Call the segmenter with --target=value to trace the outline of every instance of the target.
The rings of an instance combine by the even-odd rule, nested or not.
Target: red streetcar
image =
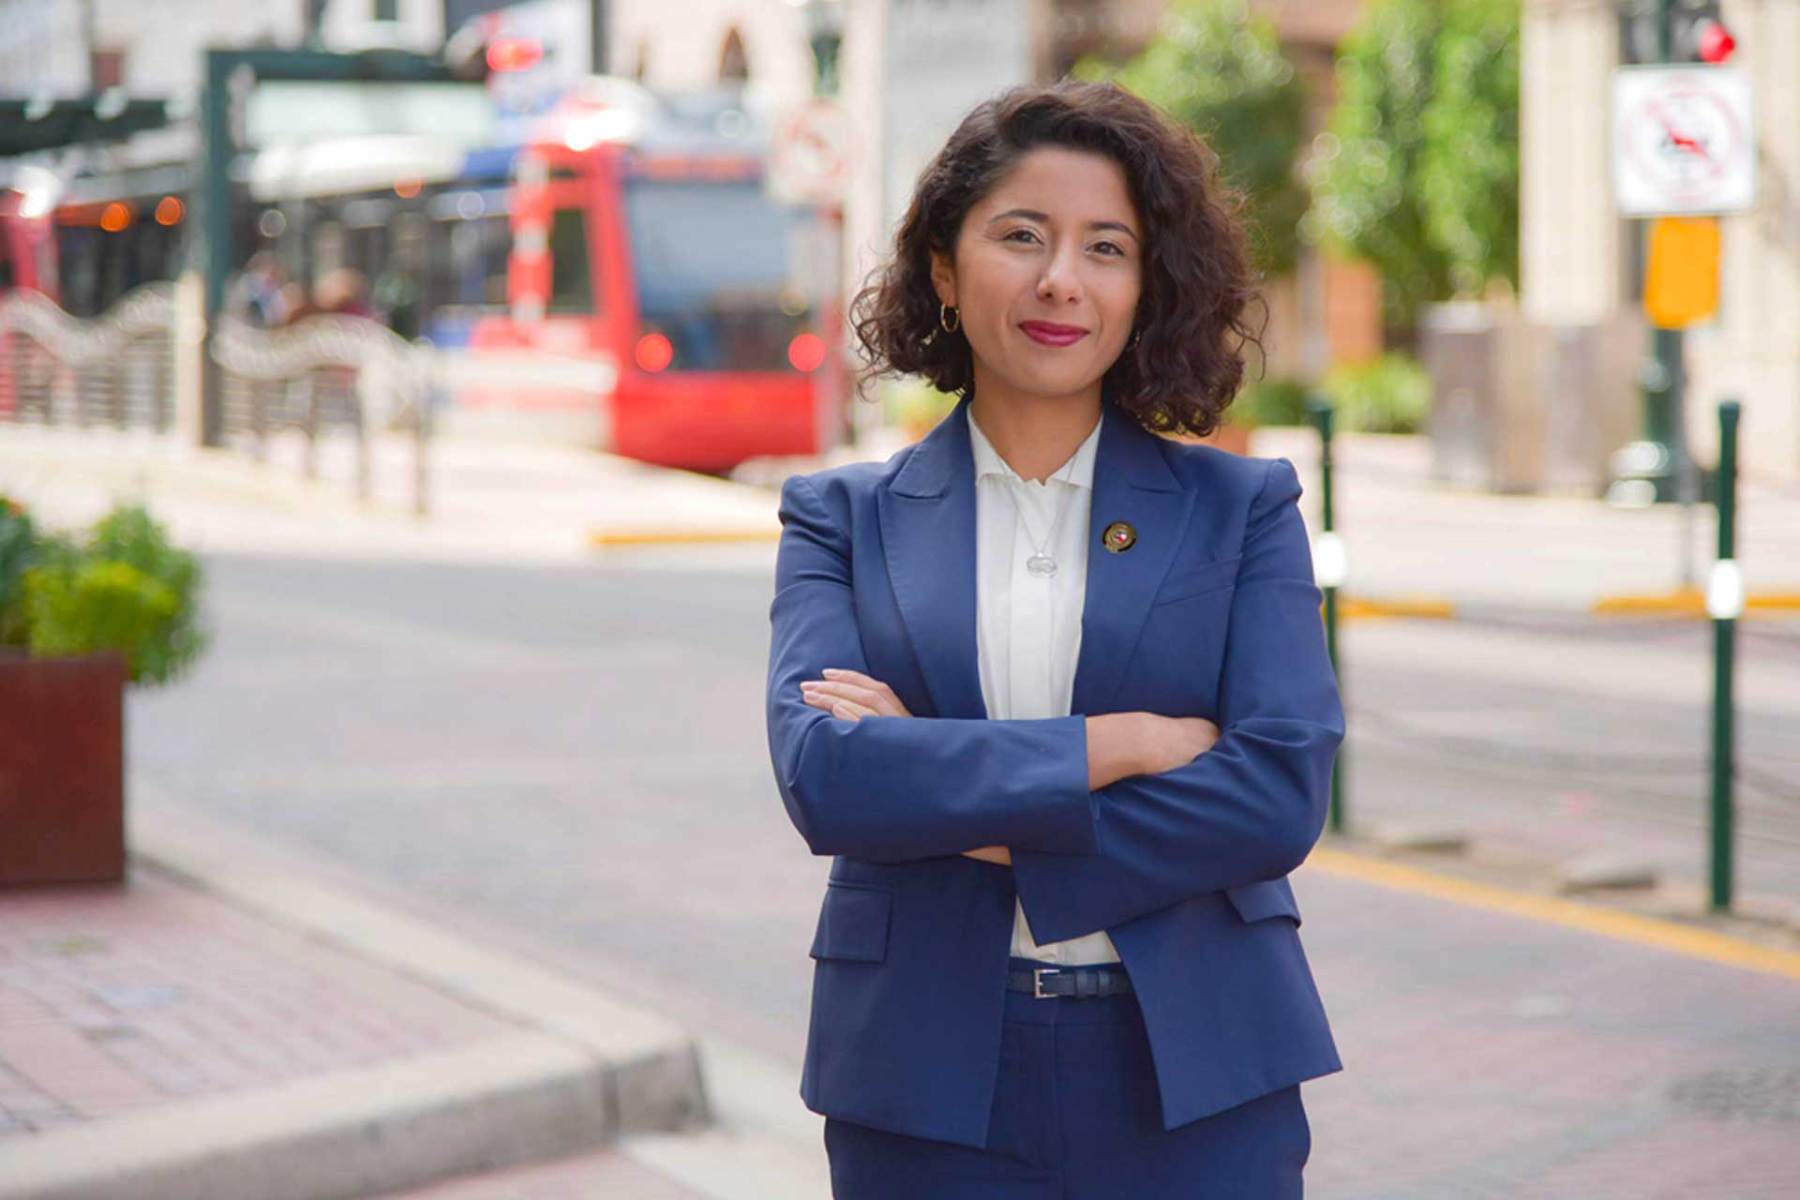
[[[527,351],[609,363],[617,370],[610,393],[462,390],[456,402],[462,409],[501,407],[572,417],[607,449],[651,463],[722,472],[752,456],[815,454],[838,442],[846,387],[837,342],[835,212],[818,206],[781,203],[764,185],[769,148],[754,119],[734,103],[655,97],[626,79],[589,79],[539,122],[515,159],[510,206],[512,242],[507,271],[508,314],[477,319],[469,334],[472,354]]]

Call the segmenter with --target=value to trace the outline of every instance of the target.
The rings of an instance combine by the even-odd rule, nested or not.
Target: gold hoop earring
[[[946,320],[948,313],[957,311],[956,309],[940,303],[940,325],[947,332],[954,332],[960,328],[960,313],[958,313],[955,325],[950,324]]]

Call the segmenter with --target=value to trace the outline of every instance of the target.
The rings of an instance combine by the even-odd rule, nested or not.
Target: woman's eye
[[[1028,229],[1018,229],[1010,232],[1003,237],[1002,241],[1010,241],[1020,236],[1036,241],[1036,233]],[[1110,248],[1110,256],[1125,257],[1125,251],[1116,243],[1109,241],[1104,241],[1095,244],[1095,250],[1104,247]]]

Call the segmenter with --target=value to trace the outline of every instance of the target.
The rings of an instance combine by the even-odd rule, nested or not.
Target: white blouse
[[[966,410],[976,474],[977,542],[978,652],[981,689],[990,719],[1028,719],[1069,716],[1084,605],[1093,471],[1101,420],[1065,464],[1042,483],[1021,478],[999,455],[975,422],[971,406]],[[1122,961],[1105,931],[1044,945],[1034,942],[1021,904],[1016,901],[1012,955],[1071,966]],[[1040,546],[1057,561],[1053,576],[1030,574],[1026,562]]]

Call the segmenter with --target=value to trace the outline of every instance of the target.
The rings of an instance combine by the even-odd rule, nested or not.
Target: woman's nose
[[[1079,283],[1075,272],[1062,254],[1054,254],[1046,266],[1038,288],[1040,297],[1050,301],[1060,302],[1075,298],[1079,293]]]

